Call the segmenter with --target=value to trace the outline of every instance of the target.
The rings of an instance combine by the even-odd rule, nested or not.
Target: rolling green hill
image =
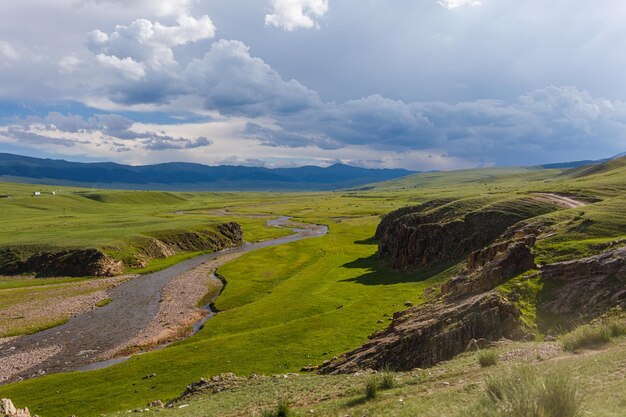
[[[250,215],[289,215],[300,221],[329,224],[329,235],[252,252],[222,267],[219,272],[229,283],[215,305],[222,311],[198,334],[164,349],[136,356],[124,363],[98,371],[51,375],[0,387],[0,395],[26,405],[43,417],[71,415],[92,416],[139,407],[154,399],[168,400],[177,397],[191,381],[223,372],[233,372],[240,375],[298,372],[302,366],[319,363],[366,343],[368,335],[387,326],[389,316],[402,309],[406,300],[418,305],[427,299],[426,290],[446,281],[463,266],[463,258],[436,267],[394,270],[376,258],[377,244],[372,238],[381,216],[397,208],[445,198],[459,214],[486,205],[512,212],[538,193],[561,193],[586,201],[589,205],[570,209],[540,210],[529,221],[549,221],[556,233],[536,244],[538,258],[543,262],[576,258],[600,251],[604,243],[626,238],[626,167],[618,160],[599,172],[581,176],[562,175],[563,170],[519,169],[490,169],[420,174],[369,186],[365,189],[328,193],[273,193],[157,194],[63,189],[57,196],[29,197],[29,186],[4,184],[0,191],[17,195],[15,199],[0,200],[4,215],[0,225],[18,240],[4,237],[0,245],[14,244],[33,245],[84,245],[91,241],[107,247],[126,243],[128,235],[145,234],[176,228],[194,227],[216,219],[211,210],[228,207],[228,219],[241,222],[255,240],[265,238],[273,233],[263,226],[264,220]],[[325,384],[342,384],[350,395],[338,397],[327,392],[329,415],[350,414],[354,409],[367,414],[367,403],[344,404],[356,389],[350,379],[314,377],[304,380],[323,392]],[[274,383],[269,382],[253,397],[266,404],[277,395]],[[237,398],[224,394],[232,415],[245,415],[249,409],[232,410]],[[434,390],[438,402],[457,394],[457,390],[443,391]],[[398,395],[404,397],[413,385],[408,382]],[[451,371],[455,376],[467,375],[466,368]],[[459,390],[473,390],[458,380]],[[178,216],[176,211],[189,211],[192,215]],[[152,372],[158,375],[153,379],[141,379]],[[415,385],[424,378],[417,372]],[[416,405],[424,396],[413,396]],[[251,408],[255,399],[245,398]],[[103,195],[96,200],[85,195]]]

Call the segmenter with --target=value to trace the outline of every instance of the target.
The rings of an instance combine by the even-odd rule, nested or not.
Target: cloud
[[[482,4],[482,0],[439,0],[439,4],[444,7],[448,9],[454,9],[465,6],[479,6]]]
[[[59,146],[70,148],[98,147],[107,145],[116,152],[121,152],[143,150],[156,151],[178,149],[195,149],[212,145],[213,141],[204,136],[190,138],[169,135],[159,131],[136,128],[133,121],[125,117],[115,114],[97,114],[87,118],[77,115],[67,115],[57,112],[50,112],[46,117],[28,117],[14,121],[14,123],[0,129],[0,135],[13,140],[22,145],[29,146],[46,145],[53,148]]]
[[[139,75],[138,65],[156,71],[174,71],[178,68],[178,64],[175,60],[172,48],[190,43],[212,38],[215,34],[215,27],[209,17],[205,15],[197,19],[190,16],[182,15],[177,18],[177,25],[169,26],[143,19],[137,19],[127,26],[119,24],[112,33],[108,34],[96,29],[88,34],[86,45],[98,58],[100,62],[117,69],[126,77],[129,73]]]
[[[59,73],[64,74],[70,74],[76,72],[80,67],[82,63],[81,59],[73,55],[68,55],[59,60],[58,65],[58,69]]]
[[[95,56],[99,63],[108,68],[116,70],[125,78],[136,81],[145,78],[146,72],[142,63],[136,62],[132,58],[128,57],[121,59],[116,56],[103,54],[99,54]]]
[[[249,120],[238,134],[262,146],[278,149],[319,149],[329,151],[362,145],[373,150],[399,153],[442,154],[465,161],[470,160],[478,164],[518,164],[522,161],[550,161],[549,153],[559,149],[576,149],[579,156],[583,151],[605,149],[607,154],[621,150],[619,141],[626,133],[625,122],[626,108],[622,102],[593,97],[588,92],[572,87],[551,87],[533,90],[509,101],[481,99],[456,103],[394,100],[378,94],[341,102],[322,101],[317,93],[295,80],[286,80],[273,68],[260,58],[252,56],[249,47],[242,42],[224,39],[215,42],[202,58],[192,59],[185,67],[172,58],[169,66],[146,65],[145,55],[138,51],[132,51],[138,61],[130,61],[127,77],[111,87],[109,98],[120,103],[171,103],[173,99],[195,98],[203,102],[202,110],[213,111],[226,118],[244,118]],[[180,144],[170,138],[157,138],[148,145],[152,149],[179,148]],[[110,43],[111,36],[103,36],[95,32],[94,43]],[[139,69],[133,74],[134,62],[143,65],[145,75]],[[140,41],[132,44],[144,46]],[[142,38],[133,34],[132,39]],[[142,33],[143,29],[131,33]]]
[[[268,26],[275,26],[290,31],[301,28],[305,29],[318,28],[319,26],[316,19],[323,17],[328,10],[328,0],[271,0],[271,12],[265,16],[265,24]]]
[[[14,47],[9,43],[4,41],[0,41],[0,57],[12,61],[17,60],[18,56],[18,54]]]
[[[288,30],[317,27],[328,14],[328,1],[255,1],[237,9],[231,2],[202,3],[191,0],[57,0],[46,2],[23,0],[3,9],[3,31],[0,46],[0,96],[4,141],[23,133],[21,141],[43,146],[45,136],[60,149],[105,157],[104,149],[115,149],[114,160],[146,162],[183,157],[212,162],[233,155],[243,159],[306,161],[333,158],[383,166],[414,164],[445,168],[483,164],[529,164],[560,159],[590,159],[624,151],[626,85],[619,70],[626,65],[626,55],[614,54],[614,44],[626,34],[621,17],[626,13],[626,2],[611,0],[601,9],[583,0],[530,0],[522,2],[483,1],[478,13],[448,13],[446,9],[469,11],[479,1],[441,0],[396,2],[333,2],[332,19],[324,20],[324,31],[303,31],[285,37],[257,22],[267,13],[266,25]],[[17,115],[46,114],[51,108],[63,112],[34,119],[26,127],[7,118]],[[203,144],[200,137],[211,138],[210,156],[187,147]],[[217,30],[205,10],[209,10],[228,39],[213,41]],[[35,32],[22,30],[24,15],[39,29]],[[102,113],[124,111],[125,117]],[[134,122],[131,118],[155,123],[151,125]],[[145,148],[168,148],[170,153]],[[34,110],[18,107],[24,101]]]
[[[204,136],[193,140],[189,140],[182,138],[174,138],[167,136],[157,136],[148,140],[144,147],[149,150],[157,150],[180,149],[193,149],[211,145],[213,142]]]
[[[217,164],[222,165],[238,166],[257,167],[269,167],[269,164],[265,161],[261,159],[253,158],[242,158],[235,156],[230,156],[217,161]]]
[[[114,102],[131,105],[145,103],[166,103],[172,98],[184,93],[189,93],[190,86],[180,79],[182,72],[181,66],[175,58],[173,48],[211,38],[215,35],[215,26],[207,15],[197,18],[185,15],[177,16],[177,25],[169,26],[143,19],[137,19],[127,26],[119,25],[109,34],[96,29],[87,35],[86,45],[95,55],[96,60],[104,67],[115,70],[117,78],[102,85],[108,92],[108,99]]]
[[[81,4],[109,4],[125,8],[136,7],[153,12],[158,16],[179,16],[187,14],[192,1],[190,0],[125,0],[82,0]]]
[[[291,113],[316,105],[319,101],[318,95],[295,80],[285,80],[270,66],[261,59],[251,56],[246,45],[238,41],[221,40],[212,44],[210,51],[201,60],[193,59],[182,73],[182,78],[191,91],[203,98],[206,109],[217,110],[221,113],[252,116]]]
[[[609,155],[623,149],[626,132],[626,103],[593,97],[588,92],[572,87],[551,86],[524,94],[514,101],[509,103],[497,100],[480,100],[452,104],[440,102],[406,102],[392,100],[376,95],[343,103],[327,103],[294,115],[275,118],[275,123],[270,127],[250,122],[241,134],[266,146],[304,148],[312,146],[324,149],[338,149],[354,146],[363,146],[381,151],[387,150],[399,153],[437,149],[445,149],[447,156],[484,164],[512,164],[537,163],[560,159],[585,159],[589,153]],[[554,152],[558,152],[563,156],[555,157]]]

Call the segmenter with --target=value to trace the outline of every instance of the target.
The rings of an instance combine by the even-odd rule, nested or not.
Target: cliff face
[[[1,252],[0,257],[6,261],[0,267],[0,274],[13,275],[33,273],[40,277],[53,276],[110,276],[122,273],[124,266],[122,262],[107,256],[97,249],[70,250],[55,252],[38,252],[23,259],[14,251],[8,249]]]
[[[518,232],[508,231],[497,242],[470,255],[465,270],[442,286],[443,297],[395,314],[391,325],[385,330],[371,336],[370,341],[361,347],[320,368],[321,373],[344,373],[366,368],[378,369],[387,366],[400,370],[432,366],[441,361],[450,359],[462,352],[476,339],[497,340],[504,337],[511,339],[521,339],[527,336],[522,330],[521,313],[517,307],[493,289],[507,278],[535,267],[534,258],[530,249],[535,241],[535,235]]]
[[[613,248],[599,255],[571,261],[539,266],[535,264],[533,250],[535,242],[551,232],[549,223],[536,221],[517,223],[505,230],[501,228],[513,218],[483,213],[481,226],[485,231],[481,236],[463,240],[446,239],[444,232],[465,232],[478,225],[466,216],[462,222],[455,221],[445,225],[419,224],[424,215],[406,211],[392,214],[379,229],[383,254],[389,256],[400,265],[416,263],[406,262],[415,259],[425,264],[446,258],[423,256],[446,248],[446,244],[453,245],[453,253],[457,254],[488,239],[497,229],[501,235],[468,256],[465,268],[457,275],[442,285],[440,297],[394,315],[392,324],[385,330],[372,335],[365,345],[319,367],[321,373],[347,373],[369,368],[378,369],[387,366],[399,370],[431,366],[465,351],[479,339],[496,340],[505,337],[511,339],[525,339],[533,336],[525,333],[520,310],[515,304],[517,295],[513,292],[506,294],[496,288],[508,280],[530,270],[538,269],[538,273],[528,274],[527,279],[540,279],[542,289],[535,299],[538,323],[544,329],[549,327],[538,321],[548,319],[556,326],[567,325],[583,319],[590,320],[617,306],[626,307],[626,247],[614,248],[625,242],[617,241]],[[441,228],[441,234],[427,233],[437,227]],[[413,258],[404,255],[410,254],[422,254]],[[400,242],[410,248],[402,248]]]
[[[127,265],[95,248],[58,251],[42,251],[25,255],[16,250],[8,248],[0,251],[0,275],[35,274],[40,277],[59,276],[111,276],[121,274]],[[183,251],[191,251],[218,250],[243,244],[243,236],[241,226],[237,223],[232,222],[219,225],[217,232],[211,231],[186,231],[165,233],[159,238],[142,238],[137,249],[142,255],[144,262],[152,258],[162,258]]]
[[[523,225],[515,225],[509,229],[494,243],[480,250],[472,252],[467,259],[467,266],[460,274],[452,278],[442,286],[442,292],[447,295],[457,297],[479,294],[490,290],[503,283],[507,279],[537,267],[535,264],[532,249],[540,232],[539,227],[530,227]]]
[[[415,266],[426,266],[436,263],[460,259],[473,251],[480,249],[494,240],[510,226],[525,218],[518,213],[507,213],[502,211],[488,210],[473,211],[455,219],[450,220],[443,218],[444,213],[440,212],[423,214],[426,209],[423,205],[412,208],[405,208],[391,213],[383,218],[375,236],[380,240],[378,252],[380,258],[389,260],[393,268],[405,268]]]
[[[566,324],[594,318],[612,308],[618,306],[626,309],[626,246],[608,251],[602,254],[576,260],[545,265],[541,269],[542,278],[546,289],[541,307],[543,313],[557,322]]]
[[[516,307],[494,292],[490,292],[467,298],[460,302],[450,301],[431,303],[411,308],[395,315],[392,325],[385,330],[372,336],[370,341],[359,348],[320,368],[320,372],[325,374],[348,373],[363,369],[380,369],[387,365],[396,370],[408,370],[418,367],[430,367],[441,361],[448,360],[465,351],[471,339],[482,339],[496,340],[503,337],[518,338],[524,334],[519,332],[520,314]]]

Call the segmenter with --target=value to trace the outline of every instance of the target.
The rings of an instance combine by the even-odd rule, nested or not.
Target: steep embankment
[[[626,249],[622,240],[617,240],[607,245],[608,250],[600,254],[576,260],[542,265],[536,265],[533,249],[537,241],[552,236],[557,229],[552,222],[539,218],[511,225],[492,243],[470,253],[463,271],[441,286],[440,297],[424,304],[395,314],[391,325],[383,331],[372,335],[365,345],[323,365],[320,369],[320,373],[345,373],[367,368],[380,369],[387,366],[400,370],[431,366],[440,361],[447,360],[475,345],[477,340],[493,341],[505,337],[511,339],[524,339],[535,338],[531,332],[538,328],[545,332],[573,325],[576,321],[593,319],[615,307],[626,307]],[[423,256],[431,244],[442,249],[439,239],[443,237],[432,233],[437,227],[450,233],[471,230],[469,226],[452,227],[432,222],[438,218],[444,218],[441,209],[435,208],[435,214],[424,212],[436,205],[432,203],[394,213],[383,220],[378,232],[381,239],[381,257],[389,256],[388,246],[391,239],[395,237],[397,246],[406,245],[421,251],[422,256],[410,258],[398,256],[396,251],[391,253],[394,266],[428,264],[447,259],[451,256]],[[486,240],[502,227],[505,217],[491,215],[483,218],[482,228],[486,230],[480,237],[472,239],[462,233],[447,241],[452,254],[457,255]],[[581,202],[568,198],[562,202],[567,207],[581,207]],[[407,239],[406,233],[393,236],[396,231],[411,228],[414,236]],[[503,284],[514,278],[516,284],[505,289]]]
[[[243,234],[239,224],[232,222],[219,225],[215,228],[210,228],[194,230],[177,230],[159,233],[156,237],[139,237],[135,239],[137,256],[125,262],[108,255],[103,250],[96,248],[77,249],[53,251],[37,251],[27,248],[7,248],[0,251],[0,275],[35,274],[39,276],[110,276],[122,273],[127,266],[144,266],[149,259],[167,257],[179,252],[210,251],[216,251],[229,247],[238,246],[243,243]]]
[[[522,220],[555,210],[562,205],[551,199],[531,196],[495,202],[482,198],[452,201],[440,200],[428,202],[418,206],[400,209],[385,216],[377,229],[375,237],[379,240],[379,257],[388,260],[394,268],[404,268],[418,266],[426,266],[447,261],[457,260],[471,252],[480,249],[494,240],[510,226]]]

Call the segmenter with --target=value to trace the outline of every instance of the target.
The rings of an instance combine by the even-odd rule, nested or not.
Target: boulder
[[[13,402],[9,399],[2,399],[0,403],[0,417],[31,417],[30,413],[28,408],[19,409],[14,406]]]

